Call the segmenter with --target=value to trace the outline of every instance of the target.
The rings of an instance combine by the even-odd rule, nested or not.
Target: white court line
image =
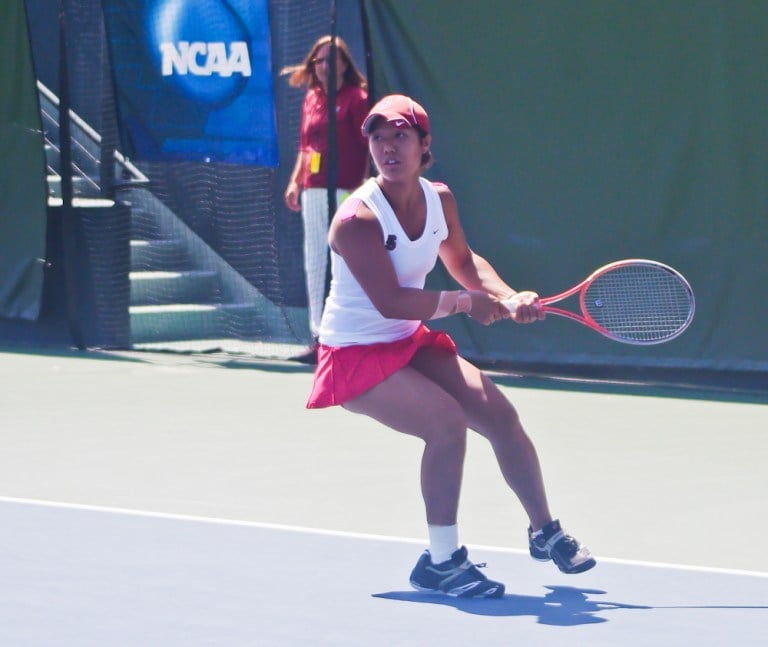
[[[0,503],[8,503],[113,514],[221,525],[245,527],[358,539],[416,544],[425,544],[423,539],[390,536],[315,528],[260,522],[159,512],[64,502],[0,496]],[[724,574],[730,575],[768,578],[768,572],[686,565],[600,557],[600,562],[641,567]],[[469,548],[505,553],[527,555],[527,550],[504,547],[468,544]]]

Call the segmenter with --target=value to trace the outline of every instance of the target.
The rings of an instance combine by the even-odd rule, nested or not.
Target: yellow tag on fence
[[[319,173],[320,169],[321,154],[317,151],[312,151],[310,157],[310,173],[315,174]]]

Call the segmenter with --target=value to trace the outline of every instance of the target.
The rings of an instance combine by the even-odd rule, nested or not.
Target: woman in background
[[[310,328],[313,340],[317,339],[325,296],[328,252],[327,239],[329,220],[327,194],[329,149],[328,130],[329,126],[328,107],[331,37],[323,36],[314,43],[301,63],[282,69],[282,75],[288,75],[289,86],[306,89],[302,110],[298,154],[284,196],[287,207],[293,211],[301,211],[304,231],[304,257]],[[366,80],[354,63],[348,47],[342,38],[336,36],[336,149],[337,153],[336,202],[339,206],[349,193],[362,184],[368,175],[369,166],[367,140],[361,133],[361,125],[369,109]]]

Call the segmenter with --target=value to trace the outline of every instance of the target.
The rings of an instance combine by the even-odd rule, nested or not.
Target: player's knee
[[[443,408],[438,415],[434,416],[430,427],[430,431],[427,438],[427,442],[433,442],[445,445],[453,445],[464,447],[466,443],[466,439],[468,422],[462,409],[456,404]]]
[[[525,434],[524,430],[516,410],[512,407],[502,407],[488,412],[484,419],[477,429],[480,434],[486,437],[492,442],[512,439],[512,440]]]

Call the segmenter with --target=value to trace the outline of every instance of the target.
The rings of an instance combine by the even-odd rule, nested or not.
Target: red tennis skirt
[[[312,390],[307,403],[307,408],[322,408],[342,404],[358,396],[409,364],[416,352],[422,347],[431,346],[443,349],[456,354],[457,350],[455,343],[447,333],[440,331],[432,331],[422,323],[414,334],[406,338],[392,342],[339,347],[319,346]]]

